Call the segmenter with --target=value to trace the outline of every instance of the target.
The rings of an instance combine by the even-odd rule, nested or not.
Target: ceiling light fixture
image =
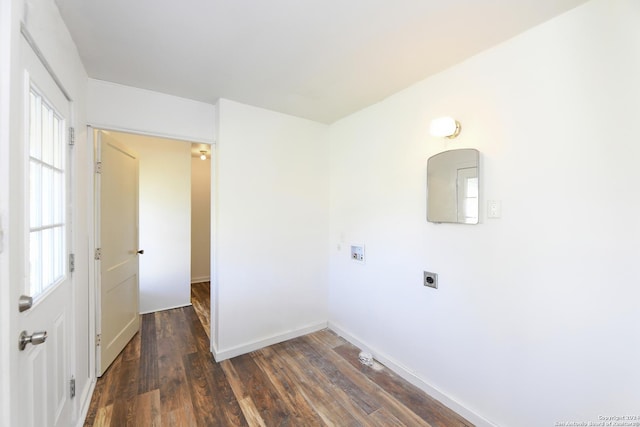
[[[438,137],[445,137],[451,139],[455,138],[459,135],[461,130],[461,126],[458,121],[451,117],[440,117],[432,120],[430,126],[430,135]]]
[[[200,154],[200,159],[204,161],[205,160],[207,159],[206,152],[207,151],[200,151],[201,155]]]

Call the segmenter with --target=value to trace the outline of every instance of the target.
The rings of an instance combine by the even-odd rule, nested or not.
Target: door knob
[[[30,343],[33,345],[37,345],[41,344],[45,342],[48,336],[46,331],[35,332],[30,336],[26,331],[22,331],[19,338],[19,347],[20,351],[23,351],[28,343]]]
[[[140,250],[138,250],[137,253],[142,255],[143,253],[144,255],[144,250],[142,249]]]

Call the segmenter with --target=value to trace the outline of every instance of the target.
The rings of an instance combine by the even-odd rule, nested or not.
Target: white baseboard
[[[265,347],[305,335],[327,328],[327,322],[321,322],[316,324],[311,325],[289,332],[272,336],[268,338],[245,344],[224,350],[218,350],[215,346],[212,339],[211,346],[211,351],[217,363],[227,359],[258,350]]]
[[[206,282],[210,282],[211,280],[210,276],[203,276],[201,277],[192,277],[191,280],[191,284],[198,283]]]
[[[83,392],[80,397],[81,399],[79,415],[78,421],[76,425],[78,427],[83,427],[86,419],[95,387],[96,383],[96,378],[93,378]]]
[[[142,312],[140,312],[141,315],[146,314],[152,313],[169,310],[178,308],[187,307],[193,305],[190,303],[186,304],[185,304],[173,306],[162,308],[158,308],[153,310]]]
[[[477,426],[478,427],[498,427],[493,423],[462,405],[461,403],[452,398],[448,395],[419,377],[414,373],[390,357],[383,353],[376,350],[334,323],[328,321],[328,328],[357,347],[371,353],[375,359],[392,371],[410,383],[424,391],[429,395]]]

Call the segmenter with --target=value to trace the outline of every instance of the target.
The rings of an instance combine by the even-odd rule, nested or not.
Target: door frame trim
[[[97,216],[99,213],[96,208],[95,199],[96,192],[95,187],[96,184],[95,173],[96,152],[95,147],[96,142],[94,134],[95,130],[92,126],[88,125],[86,127],[87,148],[89,163],[86,170],[86,175],[88,179],[87,189],[89,193],[87,196],[88,203],[87,222],[88,249],[87,259],[90,261],[88,267],[89,321],[89,325],[88,329],[90,333],[89,340],[90,347],[89,352],[89,370],[93,378],[91,390],[88,399],[90,403],[97,380],[96,355],[96,329],[97,303],[96,290],[99,282],[96,279],[97,269],[94,254],[94,250],[96,242],[95,233],[100,230],[96,227]],[[83,423],[89,408],[87,404],[86,412],[84,410],[81,417]]]
[[[40,61],[55,83],[68,102],[72,104],[73,100],[58,77],[50,64],[43,53],[39,48],[33,37],[31,35],[24,23],[21,23],[20,32],[37,57]],[[70,116],[70,122],[72,122],[72,118]]]
[[[91,348],[90,353],[90,369],[94,377],[94,387],[97,380],[98,367],[97,362],[98,355],[96,346],[97,320],[101,315],[100,308],[97,302],[100,280],[99,275],[98,262],[94,260],[94,252],[100,231],[99,223],[99,208],[96,197],[98,196],[96,186],[95,165],[97,153],[95,136],[98,131],[106,131],[119,132],[167,139],[182,140],[186,142],[203,143],[211,146],[211,201],[212,205],[211,218],[211,230],[210,247],[211,259],[210,264],[212,284],[215,260],[214,253],[217,246],[214,219],[215,175],[216,143],[211,141],[197,140],[189,136],[180,136],[149,132],[139,130],[118,128],[113,126],[104,126],[93,123],[87,123],[87,134],[88,156],[90,162],[87,166],[87,172],[89,179],[88,187],[90,194],[87,195],[88,205],[90,210],[88,217],[91,221],[88,225],[88,240],[89,260],[93,260],[89,266],[89,309],[90,321],[89,330],[93,332],[90,337]],[[211,286],[212,297],[217,287]],[[212,322],[210,333],[214,330],[214,322]],[[212,305],[211,315],[216,314]],[[211,349],[212,353],[214,347],[212,338]],[[83,421],[86,416],[86,411],[82,415]],[[93,394],[93,387],[90,393]]]

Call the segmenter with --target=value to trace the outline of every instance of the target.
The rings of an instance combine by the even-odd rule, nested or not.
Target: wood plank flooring
[[[472,426],[472,424],[385,368],[378,370],[359,364],[357,348],[327,329],[218,363],[214,361],[209,349],[209,283],[192,285],[193,306],[143,315],[141,329],[97,383],[84,426],[320,426]]]

